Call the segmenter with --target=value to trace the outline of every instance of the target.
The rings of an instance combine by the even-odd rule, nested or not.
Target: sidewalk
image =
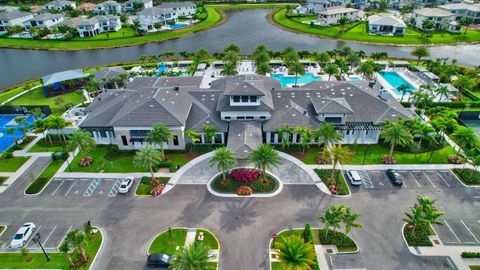
[[[397,164],[393,165],[385,164],[372,164],[368,165],[346,165],[340,166],[341,169],[346,170],[385,170],[389,169],[404,170],[447,170],[457,168],[469,168],[473,169],[473,166],[469,164],[409,164]],[[326,165],[309,164],[304,166],[306,166],[312,169],[332,169],[332,164]]]
[[[462,258],[461,253],[466,251],[471,252],[480,252],[480,246],[451,246],[439,245],[435,245],[431,247],[408,247],[410,251],[414,254],[418,256],[441,256],[450,257],[459,270],[468,270],[470,269],[469,265],[480,265],[480,258]]]
[[[120,178],[128,176],[131,176],[136,178],[140,178],[144,176],[151,176],[151,174],[147,172],[125,173],[103,173],[81,172],[68,172],[68,167],[66,172],[61,172],[59,169],[59,172],[53,177],[70,178]],[[172,177],[177,173],[155,173],[153,174],[157,177]]]

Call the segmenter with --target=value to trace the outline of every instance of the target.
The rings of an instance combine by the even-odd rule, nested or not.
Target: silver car
[[[21,248],[22,248],[30,237],[35,229],[35,224],[33,223],[24,223],[26,224],[22,225],[15,235],[11,243],[10,244],[10,248],[16,249]]]
[[[358,186],[362,184],[362,179],[358,171],[350,170],[352,171],[347,171],[347,176],[348,178],[350,183],[355,186]]]
[[[118,192],[124,194],[129,192],[130,188],[131,188],[134,181],[134,178],[132,177],[128,177],[124,179],[123,179],[118,190]]]

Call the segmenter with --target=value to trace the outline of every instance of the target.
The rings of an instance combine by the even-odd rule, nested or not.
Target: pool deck
[[[381,71],[392,72],[396,72],[399,76],[410,84],[414,87],[414,91],[420,88],[420,86],[424,83],[419,77],[418,80],[413,80],[407,76],[405,74],[406,71],[402,68],[388,68]],[[378,73],[375,74],[378,82],[393,96],[397,99],[400,100],[402,96],[402,95],[397,92],[395,88]],[[406,93],[404,96],[404,101],[408,99],[410,94]]]

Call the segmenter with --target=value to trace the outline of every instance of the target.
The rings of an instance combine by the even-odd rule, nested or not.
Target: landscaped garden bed
[[[182,247],[184,246],[187,234],[187,228],[170,228],[160,234],[154,239],[150,245],[148,250],[148,254],[157,253],[161,253],[171,255],[175,255],[180,253],[180,249],[176,247]]]
[[[65,161],[61,160],[53,160],[27,188],[25,191],[26,194],[36,194],[40,192],[49,182]]]
[[[224,180],[222,174],[217,175],[210,184],[213,190],[220,193],[235,194],[239,195],[246,196],[258,193],[271,193],[277,190],[279,186],[278,181],[272,176],[267,173],[266,177],[267,179],[265,182],[261,171],[256,169],[239,168],[241,169],[235,169],[230,172]]]
[[[43,253],[39,252],[23,254],[22,253],[2,252],[0,255],[0,268],[3,269],[71,269],[65,254],[58,252],[49,252],[50,261],[47,262]],[[75,269],[85,270],[89,269],[100,248],[101,244],[103,240],[100,231],[97,232],[88,237],[85,249],[86,255],[89,259],[87,263],[80,267]],[[76,250],[70,254],[72,258],[76,258],[78,254]]]
[[[152,182],[152,178],[144,176],[141,180],[137,187],[135,194],[138,196],[149,196],[153,195],[152,192],[156,188],[160,185],[163,185],[163,187],[167,184],[170,179],[171,178],[165,177],[158,177],[154,179],[156,180]]]
[[[429,238],[429,236],[435,235],[434,234],[434,232],[429,224],[420,224],[413,228],[414,227],[407,224],[406,224],[403,229],[404,236],[409,246],[434,246]]]
[[[336,174],[335,179],[331,180],[332,170],[330,169],[315,169],[315,171],[320,178],[325,184],[328,188],[329,187],[333,185],[336,185],[336,195],[349,195],[350,193],[347,183],[341,170],[337,170]]]
[[[3,172],[14,172],[18,170],[29,158],[30,157],[20,157],[20,156],[8,158],[2,156],[1,158],[0,156],[0,171]]]
[[[317,229],[319,230],[312,230],[312,232],[318,233],[318,236],[320,240],[320,244],[323,245],[334,245],[337,247],[337,251],[341,253],[344,252],[357,252],[358,248],[354,241],[348,236],[341,232],[337,231],[329,230],[326,234],[325,230],[321,230]]]
[[[466,168],[464,169],[458,168],[454,169],[452,169],[453,173],[466,185],[480,185],[480,174],[477,170]]]
[[[47,135],[49,136],[48,140],[47,138],[43,138],[37,141],[37,143],[30,148],[28,152],[58,152],[65,151],[67,144],[61,140],[61,137],[57,135]],[[68,136],[65,137],[68,139]]]

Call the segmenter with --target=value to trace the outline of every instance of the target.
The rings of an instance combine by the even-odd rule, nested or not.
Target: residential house
[[[129,75],[129,74],[126,70],[121,67],[107,67],[107,68],[96,71],[92,74],[94,75],[93,79],[100,85],[100,89],[105,90],[103,89],[110,88],[115,88],[115,85],[111,83],[112,79],[115,78],[120,78],[120,75],[123,74]]]
[[[36,15],[31,19],[27,21],[24,22],[24,25],[26,28],[31,27],[40,27],[38,28],[44,27],[49,29],[55,26],[64,21],[64,16],[63,14],[59,14],[41,13],[43,14]]]
[[[393,96],[381,90],[379,85],[366,82],[333,82],[323,81],[313,82],[295,89],[282,89],[279,81],[262,75],[240,75],[220,78],[212,82],[209,89],[199,88],[203,77],[137,77],[123,89],[106,91],[95,98],[86,110],[87,117],[79,124],[80,128],[92,132],[97,144],[115,144],[121,149],[131,150],[141,148],[148,144],[145,140],[147,134],[155,123],[161,122],[171,129],[175,136],[164,143],[164,149],[184,149],[189,140],[184,135],[184,130],[193,130],[199,133],[200,144],[213,143],[225,144],[234,150],[239,158],[246,158],[251,150],[261,143],[278,144],[282,142],[282,137],[276,130],[286,124],[292,127],[310,127],[315,129],[327,122],[332,123],[343,136],[343,143],[377,144],[382,127],[381,123],[386,120],[398,121],[397,117],[412,118],[413,114],[402,106]],[[202,130],[205,125],[213,125],[217,130],[216,134],[209,139]],[[300,144],[300,136],[293,133],[290,137],[293,144]]]
[[[453,13],[455,16],[455,20],[460,20],[464,18],[471,18],[475,24],[480,22],[480,4],[471,4],[463,2],[461,3],[455,3],[439,6],[440,9]]]
[[[450,12],[437,8],[424,8],[415,10],[411,19],[411,24],[418,28],[423,30],[422,24],[424,20],[431,20],[434,24],[435,29],[440,30],[447,30],[449,23],[455,19],[455,16]]]
[[[76,22],[76,28],[81,38],[82,37],[93,37],[100,33],[109,32],[115,32],[122,28],[119,16],[107,15],[98,15],[88,19],[79,20],[81,21]]]
[[[55,0],[53,1],[48,3],[44,5],[43,6],[44,10],[52,10],[63,11],[68,8],[76,9],[76,5],[75,2],[71,1],[63,0]]]
[[[122,6],[118,2],[111,0],[109,0],[96,5],[94,9],[94,13],[99,15],[116,14],[121,14],[122,12]]]
[[[14,26],[24,26],[24,22],[29,21],[27,20],[33,19],[33,14],[24,12],[14,11],[10,11],[12,12],[1,12],[0,15],[0,34],[4,34],[4,33],[8,32],[8,28]]]
[[[195,14],[196,12],[196,4],[192,2],[163,2],[158,6],[156,7],[161,8],[169,10],[177,16],[191,16]]]
[[[340,6],[334,6],[336,7],[331,7],[327,8],[319,13],[318,18],[319,24],[322,25],[326,26],[338,24],[338,20],[343,17],[347,17],[350,22],[357,21],[360,19],[359,14],[359,10],[357,9],[351,8],[347,8]]]
[[[86,14],[90,12],[93,12],[96,5],[97,4],[86,2],[88,3],[84,3],[76,7],[76,9],[80,11],[82,14]]]
[[[403,20],[392,15],[373,15],[368,17],[367,22],[368,20],[368,30],[370,34],[391,35],[405,35],[407,26]]]
[[[331,7],[331,4],[329,0],[307,0],[305,7],[306,7],[306,12],[310,13],[317,14],[329,7]]]
[[[168,21],[172,21],[170,20],[176,21],[178,17],[175,10],[172,8],[163,8],[160,6],[156,6],[152,8],[147,8],[142,11],[138,13],[137,18],[140,24],[140,29],[147,32],[153,32],[159,30],[154,26],[158,23],[161,25],[166,25]]]
[[[122,4],[122,7],[125,12],[133,12],[137,11],[135,9],[134,3],[142,4],[143,6],[143,8],[141,9],[153,8],[153,1],[151,0],[128,0]]]

